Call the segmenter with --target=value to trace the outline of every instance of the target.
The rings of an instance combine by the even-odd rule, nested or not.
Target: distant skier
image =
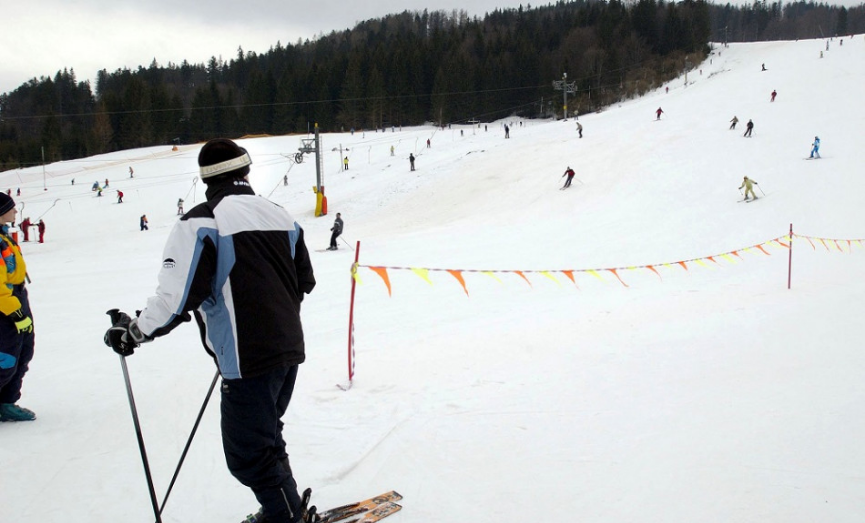
[[[349,160],[347,156],[346,156],[343,161],[344,166],[344,170],[349,170]]]
[[[37,227],[39,238],[38,242],[40,243],[44,243],[44,236],[46,227],[44,221],[40,219],[37,225]]]
[[[32,223],[29,217],[25,217],[25,218],[20,224],[20,229],[23,234],[23,242],[29,242],[29,230],[32,225]]]
[[[509,137],[509,127],[506,123],[504,126],[505,134],[505,138],[508,139]]]
[[[181,215],[184,214],[184,208],[183,210],[184,200],[181,198],[179,198],[177,204],[177,215]]]
[[[575,173],[573,169],[568,166],[562,177],[567,176],[567,179],[562,188],[563,189],[570,187],[572,180],[575,175]]]
[[[410,169],[411,171],[415,171],[415,158],[413,154],[414,153],[410,153],[409,159],[410,161]]]
[[[338,248],[336,240],[341,234],[343,230],[343,221],[341,218],[341,214],[337,212],[336,218],[334,222],[332,229],[331,227],[332,234],[329,248],[326,250],[337,250]]]
[[[130,178],[134,178],[134,172],[132,167],[130,165],[129,170],[129,172]]]
[[[145,214],[140,217],[140,230],[143,231],[148,230],[148,220]]]
[[[118,200],[117,203],[123,203],[123,198],[124,194],[122,191],[118,190],[117,192],[117,196]]]
[[[580,122],[577,122],[576,124],[577,126],[577,130],[579,134],[579,138],[580,138],[584,137],[582,135],[583,127]]]
[[[746,126],[746,131],[743,136],[746,137],[751,137],[751,135],[754,125],[751,119],[750,118]]]
[[[735,130],[735,128],[739,120],[738,119],[734,114],[734,117],[730,120],[731,124],[732,125],[728,128],[731,130]]]
[[[765,63],[762,64],[762,69],[760,70],[765,71],[767,70],[765,66]]]
[[[814,142],[812,144],[812,148],[810,156],[810,158],[814,158],[816,154],[816,158],[821,158],[820,154],[819,153],[820,144],[820,140],[818,136],[815,136]]]
[[[740,185],[739,190],[745,187],[744,201],[748,201],[749,193],[754,200],[758,199],[755,194],[753,190],[753,185],[759,185],[756,181],[750,179],[745,175],[743,179],[742,185]]]
[[[773,90],[771,94],[770,102],[774,102],[777,94],[776,90]]]
[[[431,148],[431,141],[432,140],[428,139],[426,141],[426,146],[427,148]]]
[[[656,111],[656,120],[660,120],[661,116],[664,112],[660,106]]]

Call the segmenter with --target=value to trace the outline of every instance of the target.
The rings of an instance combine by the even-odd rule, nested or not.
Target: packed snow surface
[[[284,206],[305,229],[318,284],[302,308],[307,354],[286,420],[286,436],[297,483],[314,488],[313,504],[327,508],[395,489],[405,497],[393,523],[537,521],[600,523],[862,522],[865,517],[865,365],[861,323],[865,309],[865,213],[862,145],[865,141],[865,38],[860,35],[825,45],[825,40],[740,44],[716,49],[703,64],[643,97],[579,117],[585,138],[577,138],[575,121],[508,120],[438,129],[432,126],[322,135],[328,216],[315,218],[315,162],[292,162],[303,135],[241,139],[253,158],[251,181],[257,192]],[[46,221],[45,244],[24,243],[38,343],[20,403],[38,413],[35,423],[0,423],[0,520],[48,523],[154,521],[119,359],[102,341],[110,307],[135,312],[155,290],[163,247],[182,197],[188,209],[204,200],[204,185],[196,182],[199,145],[138,149],[1,173],[0,187],[13,189],[22,217]],[[166,489],[216,370],[191,323],[138,349],[127,363],[159,500]],[[253,495],[228,474],[221,448],[218,397],[212,398],[162,516],[165,522],[237,522],[258,507]],[[356,242],[360,242],[355,309],[355,377],[347,392],[350,295]],[[346,220],[339,251],[324,252],[336,211]],[[757,181],[758,201],[744,204],[738,188],[746,175]],[[822,159],[805,161],[815,136],[822,139]],[[567,166],[577,171],[571,189],[559,191]],[[792,287],[787,288],[792,223]],[[101,199],[90,187],[110,180]],[[755,123],[752,139],[742,137],[748,119]],[[148,216],[151,230],[139,231],[140,215]],[[416,155],[417,171],[410,172],[408,154]]]

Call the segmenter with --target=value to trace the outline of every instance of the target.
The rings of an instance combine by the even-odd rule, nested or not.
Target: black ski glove
[[[104,336],[104,343],[122,356],[128,356],[133,354],[135,349],[142,343],[149,341],[152,339],[144,335],[139,328],[137,319],[132,319],[125,313],[121,312],[117,309],[112,309],[106,312],[111,316],[112,327],[107,330]]]

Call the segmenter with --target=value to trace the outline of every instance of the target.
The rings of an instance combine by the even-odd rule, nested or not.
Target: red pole
[[[354,331],[353,318],[355,298],[356,281],[355,276],[359,259],[360,242],[357,240],[355,252],[355,262],[352,268],[351,297],[350,306],[348,341],[348,364],[349,386],[351,386],[354,373]]]
[[[788,291],[791,287],[792,262],[793,238],[793,226],[791,222],[790,226],[789,241],[789,246],[788,269]]]

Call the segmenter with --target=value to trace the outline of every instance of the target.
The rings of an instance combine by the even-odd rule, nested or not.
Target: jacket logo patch
[[[163,261],[163,268],[170,269],[175,268],[176,264],[175,260],[168,258]]]

